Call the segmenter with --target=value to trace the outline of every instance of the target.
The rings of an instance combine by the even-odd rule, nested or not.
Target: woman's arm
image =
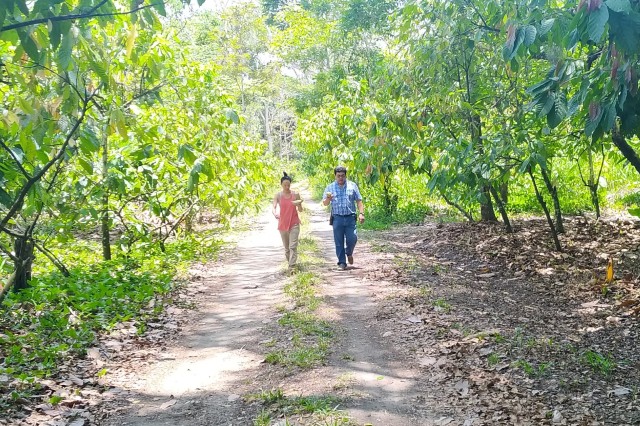
[[[272,213],[276,219],[279,219],[279,214],[278,214],[276,209],[279,202],[279,198],[280,194],[279,191],[274,197],[272,209]]]
[[[297,204],[297,210],[300,212],[304,211],[303,210],[302,204],[301,204],[303,200],[301,198],[299,193],[295,193],[295,200],[300,200],[300,204]]]

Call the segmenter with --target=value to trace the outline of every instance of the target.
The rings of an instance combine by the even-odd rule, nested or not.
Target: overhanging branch
[[[103,0],[100,4],[96,6],[87,13],[77,14],[73,14],[34,19],[5,26],[0,29],[0,33],[20,28],[51,22],[75,21],[81,19],[88,19],[98,17],[109,17],[132,14],[154,6],[160,3],[156,3],[144,6],[124,12],[106,13],[92,13],[106,3],[109,0]]]

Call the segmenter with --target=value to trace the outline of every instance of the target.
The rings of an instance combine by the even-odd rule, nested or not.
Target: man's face
[[[343,185],[345,183],[346,179],[346,173],[344,172],[339,172],[335,174],[336,181],[337,181],[339,185]]]

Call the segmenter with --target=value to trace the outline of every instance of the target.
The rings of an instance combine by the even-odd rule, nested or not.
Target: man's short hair
[[[347,172],[347,169],[343,166],[336,166],[334,170],[334,175],[338,173],[345,173],[346,176]]]

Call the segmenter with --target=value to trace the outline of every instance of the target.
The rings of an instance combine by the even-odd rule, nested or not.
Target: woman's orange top
[[[288,231],[296,225],[301,223],[297,211],[297,207],[293,203],[293,199],[294,193],[292,192],[287,199],[283,192],[280,192],[279,197],[280,212],[280,216],[278,224],[278,230],[283,231]]]

